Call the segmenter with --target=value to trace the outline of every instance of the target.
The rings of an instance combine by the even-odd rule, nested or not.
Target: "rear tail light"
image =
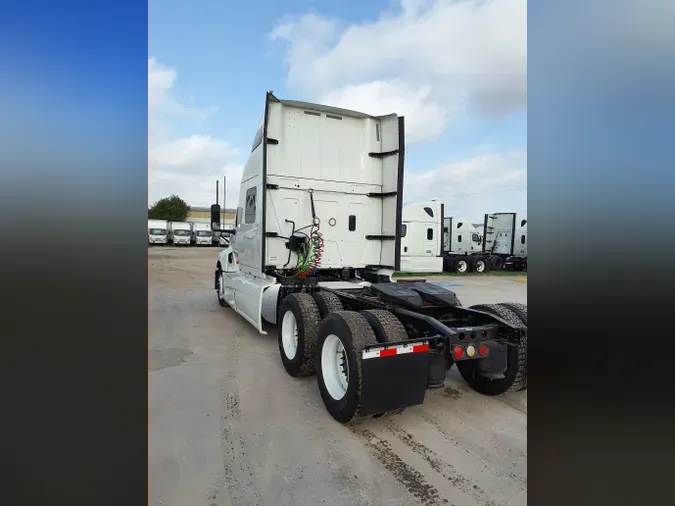
[[[457,360],[461,359],[464,355],[464,350],[461,346],[457,346],[453,348],[453,356],[455,360]]]
[[[480,356],[486,356],[488,352],[488,347],[486,344],[482,343],[483,344],[480,344],[478,348],[478,352]]]

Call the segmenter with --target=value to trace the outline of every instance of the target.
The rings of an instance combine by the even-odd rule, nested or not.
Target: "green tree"
[[[157,219],[178,222],[185,221],[190,210],[190,206],[186,202],[176,195],[171,195],[171,196],[163,198],[156,202],[149,210],[149,219]]]

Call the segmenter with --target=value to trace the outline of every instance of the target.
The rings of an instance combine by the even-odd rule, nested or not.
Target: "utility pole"
[[[221,229],[225,227],[225,216],[227,211],[226,202],[226,176],[224,176],[223,181],[223,209],[222,220]]]

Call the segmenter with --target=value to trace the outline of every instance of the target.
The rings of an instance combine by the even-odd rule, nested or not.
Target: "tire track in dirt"
[[[430,466],[434,470],[450,482],[453,486],[478,502],[486,505],[484,506],[498,506],[484,490],[471,480],[467,478],[457,471],[454,466],[444,460],[432,450],[418,440],[413,436],[397,425],[390,421],[387,421],[386,427],[393,435],[407,446],[414,452],[421,456]]]
[[[223,475],[214,486],[214,490],[208,498],[207,505],[212,506],[219,506],[217,500],[223,489],[227,489],[228,497],[225,504],[236,506],[262,506],[262,500],[255,482],[253,470],[250,465],[250,460],[246,452],[247,445],[240,431],[241,424],[240,420],[241,412],[239,394],[226,392],[223,395],[221,419],[223,423],[221,430],[221,447],[223,455]]]
[[[427,482],[423,475],[405,462],[394,452],[388,442],[380,438],[369,430],[356,426],[350,428],[352,432],[362,437],[365,445],[373,454],[378,461],[413,495],[422,502],[425,506],[435,506],[448,505],[449,501],[441,497],[439,492],[434,486]]]
[[[497,476],[504,479],[515,481],[523,491],[527,491],[527,481],[512,471],[506,472],[502,471],[491,461],[485,461],[485,459],[478,454],[464,447],[465,451],[479,460]],[[422,419],[433,426],[434,428],[443,438],[454,446],[460,448],[464,446],[445,429],[444,429],[432,415],[421,411],[419,414]]]

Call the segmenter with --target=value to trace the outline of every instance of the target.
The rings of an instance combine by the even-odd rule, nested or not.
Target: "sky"
[[[215,202],[215,180],[220,180],[222,205],[222,180],[227,177],[227,208],[236,207],[240,178],[264,105],[265,91],[271,91],[280,98],[316,102],[360,111],[375,115],[395,113],[406,117],[406,146],[404,202],[432,197],[446,202],[446,215],[479,222],[486,212],[527,212],[527,11],[526,0],[372,0],[368,2],[316,0],[258,1],[253,4],[212,0],[149,0],[148,106],[149,110],[149,203],[175,193],[194,206],[209,206]]]

